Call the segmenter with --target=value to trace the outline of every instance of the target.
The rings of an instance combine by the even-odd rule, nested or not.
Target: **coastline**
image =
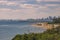
[[[50,29],[55,28],[59,26],[60,26],[60,24],[48,24],[48,22],[44,22],[42,23],[36,23],[31,25],[34,27],[41,27],[45,29]]]

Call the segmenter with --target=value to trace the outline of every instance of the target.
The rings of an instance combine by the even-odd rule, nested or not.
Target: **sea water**
[[[41,28],[35,27],[34,26],[24,23],[26,24],[7,24],[3,25],[5,24],[1,25],[0,26],[0,40],[11,40],[16,34],[20,34],[29,33],[40,33],[44,31],[45,31],[45,29],[40,27]]]

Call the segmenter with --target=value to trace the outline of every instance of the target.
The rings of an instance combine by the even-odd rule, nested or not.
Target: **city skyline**
[[[32,19],[30,18],[35,19],[51,16],[60,16],[60,0],[0,0],[0,19]]]

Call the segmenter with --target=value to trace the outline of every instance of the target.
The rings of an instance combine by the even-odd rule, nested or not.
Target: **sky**
[[[51,16],[60,16],[60,0],[0,0],[0,19],[32,19],[30,18],[34,19],[46,17]]]

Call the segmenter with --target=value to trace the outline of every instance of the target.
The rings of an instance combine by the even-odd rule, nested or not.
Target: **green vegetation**
[[[60,23],[60,17],[58,18],[54,18],[53,21],[55,23]]]
[[[55,19],[54,17],[53,22],[48,22],[48,24],[60,24],[60,17],[56,18]]]
[[[12,40],[60,40],[60,26],[55,28],[54,28],[50,30],[49,29],[45,31],[42,33],[33,33],[25,34],[19,35],[21,34],[16,35]],[[55,23],[59,23],[60,25],[60,18],[58,19],[54,19],[53,23],[54,22]]]
[[[48,30],[42,33],[33,33],[20,35],[21,34],[16,35],[12,40],[60,40],[60,27],[58,27],[51,30]]]

